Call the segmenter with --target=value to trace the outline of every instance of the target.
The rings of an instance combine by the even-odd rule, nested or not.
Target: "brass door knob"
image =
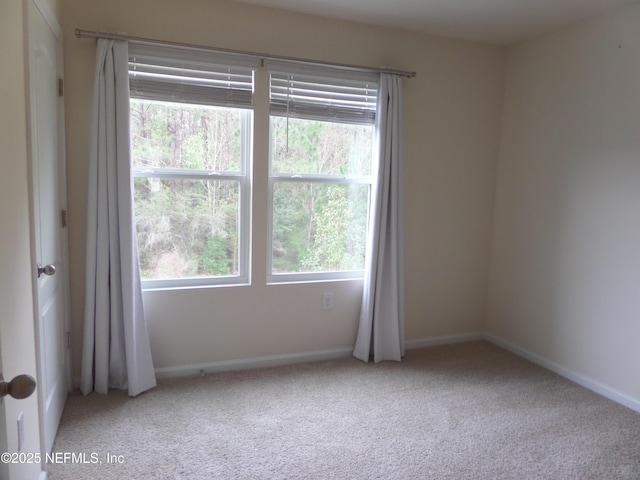
[[[23,399],[28,397],[35,391],[36,385],[36,381],[32,376],[25,374],[14,377],[8,384],[0,374],[0,399],[7,395],[9,395],[17,399]]]

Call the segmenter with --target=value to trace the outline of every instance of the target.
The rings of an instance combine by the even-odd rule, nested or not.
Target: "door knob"
[[[26,374],[15,376],[9,383],[5,382],[3,377],[0,373],[0,402],[4,396],[9,395],[17,399],[23,399],[28,397],[35,391],[36,385],[36,380],[31,376]]]
[[[38,275],[38,279],[43,274],[50,276],[54,275],[56,272],[56,268],[54,264],[51,264],[43,266],[39,263],[37,265]]]

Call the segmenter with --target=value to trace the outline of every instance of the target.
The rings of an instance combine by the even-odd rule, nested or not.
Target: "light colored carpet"
[[[57,463],[50,465],[50,479],[404,479],[640,479],[640,415],[486,342],[473,342],[408,352],[403,363],[368,364],[349,359],[247,371],[221,373],[162,381],[157,388],[132,400],[119,391],[107,396],[74,394],[69,397],[53,452],[85,453],[88,462],[95,458],[103,463]],[[123,463],[106,464],[106,454],[119,455]]]

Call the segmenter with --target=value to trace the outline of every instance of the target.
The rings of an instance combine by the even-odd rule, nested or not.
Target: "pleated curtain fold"
[[[404,326],[402,258],[401,153],[401,79],[396,75],[382,73],[380,77],[376,130],[379,150],[377,182],[372,193],[372,202],[364,281],[362,304],[357,337],[353,355],[360,360],[367,361],[372,357],[375,362],[390,360],[400,361],[404,354]]]
[[[156,386],[156,381],[143,305],[133,208],[133,182],[131,172],[131,164],[129,120],[128,44],[124,41],[99,39],[97,43],[91,143],[89,162],[87,226],[86,288],[81,383],[81,390],[85,395],[93,391],[106,394],[109,388],[126,389],[131,397]]]

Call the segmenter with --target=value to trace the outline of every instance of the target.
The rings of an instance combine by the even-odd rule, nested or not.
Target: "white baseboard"
[[[485,340],[526,359],[534,363],[574,382],[605,397],[640,413],[640,400],[634,398],[613,388],[572,370],[564,367],[505,340],[486,331],[483,336]]]
[[[542,357],[488,332],[472,333],[448,336],[443,336],[404,341],[407,350],[452,344],[472,341],[485,340],[490,342],[570,380],[609,399],[640,413],[640,400],[634,398],[611,387]],[[351,357],[353,351],[352,347],[336,349],[289,354],[247,358],[160,368],[155,369],[157,378],[169,378],[196,375],[203,370],[207,373],[278,366]],[[77,387],[80,379],[75,379]],[[46,480],[46,471],[44,477],[39,480]]]
[[[341,349],[336,349],[306,352],[293,354],[288,354],[246,358],[205,363],[185,365],[173,367],[156,368],[155,371],[157,378],[172,378],[176,377],[196,375],[202,371],[208,373],[279,366],[318,361],[346,358],[350,357],[353,352],[353,348],[343,348]]]
[[[476,341],[484,339],[484,334],[479,332],[477,333],[472,333],[448,336],[443,336],[412,340],[405,341],[405,349],[409,350],[413,349],[431,347],[452,344],[472,341]]]
[[[353,352],[352,348],[336,349],[315,351],[292,354],[288,354],[219,361],[170,367],[155,368],[157,379],[196,375],[202,371],[209,373],[247,369],[279,366],[318,361],[346,358],[350,357]],[[445,336],[405,341],[405,349],[412,349],[437,346],[463,342],[480,340],[484,338],[482,333],[473,333],[460,335]]]

